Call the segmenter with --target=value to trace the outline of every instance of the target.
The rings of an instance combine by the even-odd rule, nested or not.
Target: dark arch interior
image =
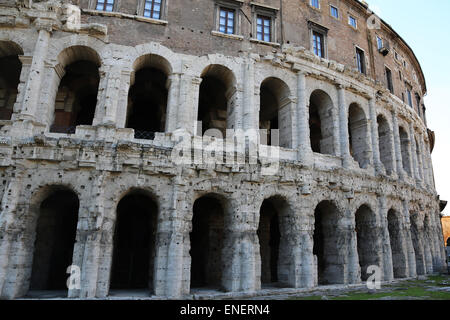
[[[66,282],[69,275],[66,273],[67,269],[72,263],[73,252],[75,241],[78,217],[79,201],[77,195],[71,191],[65,190],[59,190],[54,192],[41,203],[38,221],[37,220],[36,236],[34,250],[32,272],[30,286],[30,290],[67,290]]]
[[[409,152],[410,140],[407,132],[403,127],[399,127],[400,140],[401,144],[401,152],[402,158],[403,168],[408,175],[411,176],[412,172],[412,170],[410,164],[410,156]]]
[[[393,157],[392,136],[392,132],[387,121],[382,115],[377,117],[378,128],[379,142],[379,146],[380,158],[385,168],[388,175],[391,175],[393,170]]]
[[[260,129],[264,129],[267,130],[267,134],[265,137],[261,136],[261,142],[262,144],[265,140],[267,145],[273,145],[272,139],[271,130],[279,129],[279,98],[277,97],[280,93],[275,92],[271,85],[270,81],[274,82],[274,80],[272,79],[262,83],[260,90],[260,121],[259,125]]]
[[[65,74],[60,83],[55,102],[55,114],[53,124],[51,128],[51,132],[68,133],[74,133],[77,125],[92,125],[96,109],[99,80],[99,73],[97,64],[93,62],[85,60],[79,60],[65,67]]]
[[[222,254],[224,234],[224,214],[222,206],[219,200],[210,196],[205,196],[195,201],[193,209],[192,231],[190,235],[191,248],[190,252],[191,258],[191,288],[212,287],[222,289]]]
[[[227,116],[228,100],[226,95],[227,91],[227,88],[223,80],[216,76],[208,74],[202,77],[202,81],[200,87],[198,117],[198,121],[202,121],[202,135],[209,129],[217,129],[221,131],[224,138],[226,136],[227,122]]]
[[[359,262],[361,269],[361,280],[366,281],[370,275],[367,272],[368,267],[372,265],[379,265],[376,253],[377,252],[376,247],[377,236],[376,231],[376,225],[375,216],[372,210],[368,207],[364,205],[358,209],[355,215],[356,224],[357,242],[357,247]]]
[[[334,147],[335,149],[333,138],[333,129],[334,127],[333,122],[332,107],[333,107],[331,99],[326,93],[320,90],[315,90],[311,95],[309,103],[309,123],[311,147],[313,152],[333,155],[335,152]]]
[[[165,130],[166,106],[167,108],[168,91],[166,87],[167,75],[162,71],[158,69],[149,67],[145,67],[136,72],[135,77],[135,81],[129,92],[128,118],[127,127],[135,129],[135,138],[142,139],[154,139],[154,132],[164,132]]]
[[[447,240],[447,242],[446,242],[448,247],[450,247],[450,236]]]
[[[338,284],[343,283],[343,274],[342,263],[339,259],[339,230],[337,225],[338,211],[334,204],[328,201],[322,201],[316,208],[314,213],[315,221],[313,239],[314,243],[313,248],[313,254],[317,256],[318,268],[318,281],[320,285]]]
[[[420,238],[423,227],[420,229],[418,221],[418,215],[412,212],[410,222],[411,220],[411,237],[415,253],[416,265],[416,271],[417,275],[424,275],[426,272],[425,268],[425,264],[424,251],[422,246],[422,242]]]
[[[0,120],[10,120],[13,111],[13,107],[17,97],[18,91],[18,87],[20,79],[20,75],[22,67],[22,64],[17,55],[10,55],[8,56],[0,57]]]
[[[318,109],[316,104],[311,104],[309,110],[309,118],[310,134],[310,138],[312,151],[316,153],[320,153],[320,142],[322,139],[321,127],[321,123],[319,114]]]
[[[280,280],[278,276],[278,270],[279,254],[281,234],[280,233],[279,216],[274,204],[270,199],[265,199],[260,210],[260,220],[257,234],[259,239],[261,260],[261,284],[277,283]]]
[[[400,226],[400,221],[398,217],[397,212],[391,209],[388,213],[387,219],[388,221],[388,228],[391,248],[392,256],[392,262],[393,266],[394,278],[403,278],[407,276],[406,271],[406,262],[402,247],[401,231]]]
[[[117,209],[117,218],[114,237],[114,247],[110,289],[143,289],[147,288],[152,292],[153,286],[153,270],[155,250],[155,239],[157,219],[157,206],[150,196],[144,193],[137,192],[133,192],[122,199],[119,203]]]
[[[356,104],[354,103],[349,106],[348,130],[349,138],[349,147],[351,156],[356,160],[361,168],[366,168],[369,163],[368,154],[367,129],[367,120],[364,111]]]

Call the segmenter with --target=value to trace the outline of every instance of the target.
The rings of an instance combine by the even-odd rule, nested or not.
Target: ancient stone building
[[[119,290],[147,289],[148,295],[170,298],[185,297],[206,288],[232,294],[252,294],[264,288],[309,288],[329,284],[354,284],[368,279],[368,266],[377,265],[384,281],[439,272],[446,268],[439,211],[439,199],[435,189],[431,159],[434,137],[427,127],[423,97],[427,91],[424,76],[413,51],[390,26],[373,14],[364,2],[351,0],[81,0],[70,3],[64,1],[0,0],[0,202],[0,298],[24,297],[38,290],[61,290],[66,297],[105,298]],[[66,286],[69,265],[75,280],[68,290]],[[251,133],[265,128],[274,135]]]

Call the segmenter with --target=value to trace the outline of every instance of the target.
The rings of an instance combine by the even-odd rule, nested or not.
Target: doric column
[[[393,269],[393,257],[390,239],[389,229],[387,215],[388,215],[387,202],[387,198],[383,195],[378,197],[378,217],[379,215],[382,231],[382,240],[381,238],[382,244],[381,243],[382,251],[382,256],[383,262],[381,267],[383,268],[383,281],[389,281],[394,278]]]
[[[373,95],[369,100],[370,123],[371,125],[371,134],[373,161],[376,173],[383,173],[383,166],[381,162],[380,155],[378,129],[377,117],[376,106],[376,99]]]
[[[345,88],[341,83],[338,87],[338,98],[339,120],[339,134],[335,136],[338,137],[338,141],[335,141],[335,145],[338,150],[340,144],[340,152],[338,151],[342,157],[342,164],[344,168],[349,168],[352,161],[349,146],[348,120],[348,108],[346,100],[345,92]]]
[[[38,106],[40,91],[43,78],[44,75],[45,61],[48,49],[50,37],[50,32],[45,29],[40,29],[39,32],[34,51],[33,58],[25,87],[23,101],[23,106],[21,112],[21,116],[25,119],[35,119]]]
[[[306,90],[306,74],[302,71],[297,71],[297,130],[298,152],[298,159],[301,163],[308,164],[312,163],[313,157],[313,153],[311,147],[310,135],[309,130],[309,112],[307,103]]]

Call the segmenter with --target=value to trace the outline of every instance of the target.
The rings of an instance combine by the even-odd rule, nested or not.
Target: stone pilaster
[[[385,171],[382,163],[381,163],[379,143],[378,126],[377,120],[376,105],[376,98],[372,96],[369,100],[370,124],[371,136],[371,140],[372,144],[371,144],[373,159],[373,164],[375,168],[375,172],[378,174],[381,173],[385,173]]]
[[[310,135],[309,128],[309,112],[307,103],[306,90],[306,74],[301,71],[297,71],[297,122],[298,156],[298,160],[302,163],[306,165],[310,165],[312,161],[313,157],[313,153],[311,147]]]
[[[348,108],[346,99],[345,88],[343,85],[338,85],[337,89],[338,93],[338,99],[339,121],[339,130],[337,135],[335,135],[337,141],[335,141],[335,147],[339,150],[337,155],[341,154],[342,160],[342,164],[344,168],[348,168],[351,166],[352,160],[349,147],[348,119]],[[340,145],[340,150],[338,149]]]
[[[395,110],[392,113],[393,137],[394,136],[393,142],[394,146],[396,163],[396,171],[400,179],[404,179],[404,178],[406,174],[403,168],[403,163],[401,149],[401,143],[400,138],[399,127],[397,119],[397,114]]]

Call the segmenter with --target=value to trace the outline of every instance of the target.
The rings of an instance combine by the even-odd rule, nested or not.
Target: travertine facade
[[[114,290],[149,288],[151,295],[173,298],[185,297],[202,286],[229,292],[256,292],[264,285],[294,288],[311,288],[319,285],[358,283],[368,278],[367,266],[379,266],[384,281],[446,270],[438,198],[435,188],[430,152],[434,137],[427,128],[422,97],[427,92],[421,68],[411,49],[381,20],[378,28],[367,27],[371,12],[359,1],[320,1],[320,9],[312,8],[309,1],[163,0],[159,19],[143,17],[145,2],[133,0],[115,1],[112,12],[97,11],[95,0],[73,3],[1,0],[0,5],[0,132],[1,209],[0,216],[0,298],[20,298],[35,290],[65,290],[68,265],[80,267],[80,287],[70,287],[68,297],[105,298]],[[246,148],[230,153],[235,162],[174,164],[173,157],[182,136],[191,133],[195,156],[202,147],[201,133],[214,127],[224,134],[226,130],[279,129],[279,168],[272,174],[263,174],[262,146],[255,163]],[[220,33],[218,18],[222,6],[235,11],[234,34]],[[257,20],[261,14],[271,19],[271,41],[257,40]],[[321,31],[326,40],[326,60],[313,54],[311,35]],[[364,51],[364,70],[357,70],[356,47]],[[390,43],[389,54],[377,49],[377,36]],[[386,89],[386,66],[392,71],[393,94]],[[340,10],[338,19],[329,15],[329,4]],[[347,24],[348,14],[358,20],[356,29]],[[202,143],[206,150],[222,139]]]

